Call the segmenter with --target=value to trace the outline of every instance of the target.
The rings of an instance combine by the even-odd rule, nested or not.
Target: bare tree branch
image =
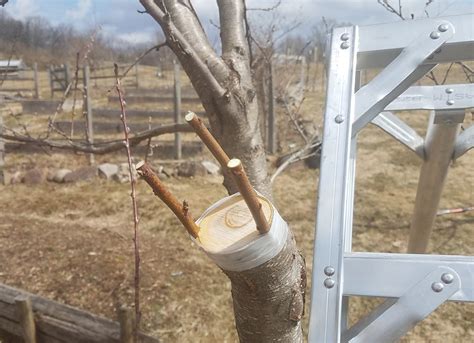
[[[456,64],[460,65],[462,69],[466,76],[467,81],[471,83],[474,83],[474,70],[472,69],[464,63],[462,62],[456,62]]]
[[[212,65],[205,63],[196,52],[194,49],[195,44],[191,45],[176,27],[172,21],[169,13],[165,14],[161,8],[152,0],[140,0],[140,1],[147,11],[155,20],[159,22],[168,38],[168,43],[173,49],[179,59],[188,62],[193,70],[194,68],[201,77],[201,81],[205,83],[202,87],[209,88],[217,94],[224,95],[225,91],[211,71]],[[227,67],[226,70],[224,79],[228,76]]]
[[[244,58],[248,58],[248,51],[245,49],[247,41],[243,24],[245,15],[245,8],[243,0],[232,1],[224,0],[217,0],[219,11],[220,22],[221,30],[222,54],[224,58],[229,58],[235,56],[244,56]]]
[[[0,0],[0,6],[4,7],[8,2],[10,0]]]
[[[265,8],[247,8],[247,11],[268,11],[266,12],[272,11],[278,8],[281,4],[281,0],[278,0],[273,6]]]
[[[317,140],[315,136],[307,144],[300,149],[293,153],[285,162],[280,165],[271,177],[270,182],[273,183],[277,176],[283,172],[289,165],[296,162],[310,157],[316,153],[311,150],[316,150],[321,148],[321,141]]]
[[[0,136],[6,140],[35,145],[41,147],[47,147],[62,150],[67,150],[84,153],[91,153],[101,155],[124,149],[123,140],[114,140],[99,142],[91,144],[84,141],[74,141],[69,139],[63,140],[59,140],[35,138],[28,134],[23,134],[14,130],[4,126],[4,130],[9,131],[10,134],[1,133]],[[192,128],[185,124],[171,124],[157,127],[153,129],[144,131],[129,137],[130,147],[136,146],[141,142],[150,138],[166,134],[180,132],[193,132]]]
[[[124,135],[124,144],[126,149],[131,188],[131,195],[134,229],[133,233],[134,253],[134,289],[135,295],[134,299],[135,305],[134,337],[134,342],[138,343],[139,331],[139,325],[141,316],[140,307],[140,261],[139,238],[139,234],[138,223],[139,225],[138,208],[136,198],[136,179],[133,172],[132,156],[131,155],[129,135],[129,128],[127,123],[127,119],[125,107],[125,101],[124,99],[118,72],[118,65],[114,63],[114,70],[116,82],[116,89],[120,102],[121,114],[120,116],[122,123]]]
[[[406,19],[403,15],[402,11],[402,7],[401,0],[398,1],[398,10],[393,7],[388,1],[389,0],[377,0],[377,2],[381,5],[388,11],[394,14],[395,14],[403,20],[407,20]]]
[[[174,31],[178,31],[182,36],[193,48],[198,57],[207,64],[212,73],[222,82],[223,78],[227,77],[228,73],[228,69],[223,60],[218,55],[215,50],[211,46],[200,21],[192,5],[190,0],[155,0],[155,3],[161,3],[163,11],[169,22],[174,27]]]
[[[132,68],[136,65],[146,56],[153,51],[154,51],[158,52],[160,49],[161,48],[168,45],[169,44],[165,41],[150,48],[137,57],[133,63],[129,65],[127,69],[124,71],[120,77],[120,80],[122,80],[129,72]]]

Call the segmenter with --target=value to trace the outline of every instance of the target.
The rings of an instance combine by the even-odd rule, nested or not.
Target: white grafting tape
[[[193,239],[215,263],[225,270],[232,271],[239,271],[248,270],[261,265],[276,256],[282,249],[286,242],[289,230],[287,224],[281,217],[276,209],[269,200],[259,195],[265,214],[271,225],[270,232],[261,235],[256,229],[255,223],[240,194],[236,193],[217,202],[207,209],[196,222],[201,228],[199,239]]]

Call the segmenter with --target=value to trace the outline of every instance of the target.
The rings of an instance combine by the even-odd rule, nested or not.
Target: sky
[[[91,29],[100,25],[102,33],[133,43],[151,43],[156,41],[159,28],[149,15],[137,13],[142,8],[138,0],[10,0],[4,8],[0,7],[0,14],[3,10],[16,19],[23,19],[33,16],[40,16],[46,18],[54,25],[65,23],[72,24],[76,29],[81,30]],[[374,0],[281,0],[281,4],[278,8],[279,15],[285,18],[289,23],[297,21],[302,23],[294,33],[306,36],[311,32],[311,28],[323,17],[332,18],[338,21],[362,25],[390,22],[399,20],[395,15],[388,12]],[[461,14],[474,13],[474,0],[435,0],[427,9],[431,17]],[[192,0],[193,4],[207,30],[217,36],[215,29],[210,22],[218,23],[217,6],[215,0]],[[426,0],[402,0],[404,13],[413,13],[417,18],[426,16],[424,11]],[[247,0],[247,8],[254,8],[271,7],[279,0]],[[269,12],[254,11],[261,18],[270,17]],[[388,0],[392,4],[398,7],[398,0]]]

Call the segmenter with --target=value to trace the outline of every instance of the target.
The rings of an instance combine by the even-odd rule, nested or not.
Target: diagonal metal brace
[[[373,342],[382,343],[396,342],[418,323],[425,318],[460,289],[461,283],[459,275],[453,269],[442,266],[437,268],[417,282],[402,296],[398,299],[390,299],[378,307],[368,316],[364,318],[352,327],[344,334],[343,341],[353,343]]]
[[[369,83],[356,92],[355,111],[356,118],[354,122],[352,133],[354,136],[364,127],[376,117],[382,110],[401,94],[408,89],[409,86],[419,79],[436,66],[436,64],[423,64],[429,57],[435,53],[446,41],[454,35],[454,27],[449,21],[439,20],[433,22],[434,26],[423,30],[419,37],[415,39],[382,71]]]
[[[424,147],[424,140],[417,132],[391,112],[382,112],[370,122],[380,128],[414,152],[423,160],[425,156]]]
[[[458,137],[456,145],[454,151],[453,159],[456,159],[460,157],[468,151],[474,148],[474,125],[471,125],[468,129],[464,130]]]

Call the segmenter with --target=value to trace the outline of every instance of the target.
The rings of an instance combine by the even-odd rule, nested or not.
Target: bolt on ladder
[[[336,342],[395,342],[445,301],[474,302],[474,256],[424,255],[430,235],[450,161],[459,158],[474,146],[474,125],[460,133],[459,128],[465,117],[465,109],[474,107],[474,85],[424,86],[410,86],[430,71],[439,63],[474,59],[474,15],[462,15],[450,17],[358,27],[354,26],[334,29],[331,38],[325,119],[319,188],[319,200],[314,250],[309,342],[331,343]],[[423,159],[410,233],[408,254],[361,252],[351,252],[357,134],[370,122],[379,127]],[[348,296],[384,297],[386,301],[352,327],[347,327]],[[425,140],[396,115],[397,110],[432,110],[427,136]],[[360,69],[383,68],[376,77],[359,89]]]

